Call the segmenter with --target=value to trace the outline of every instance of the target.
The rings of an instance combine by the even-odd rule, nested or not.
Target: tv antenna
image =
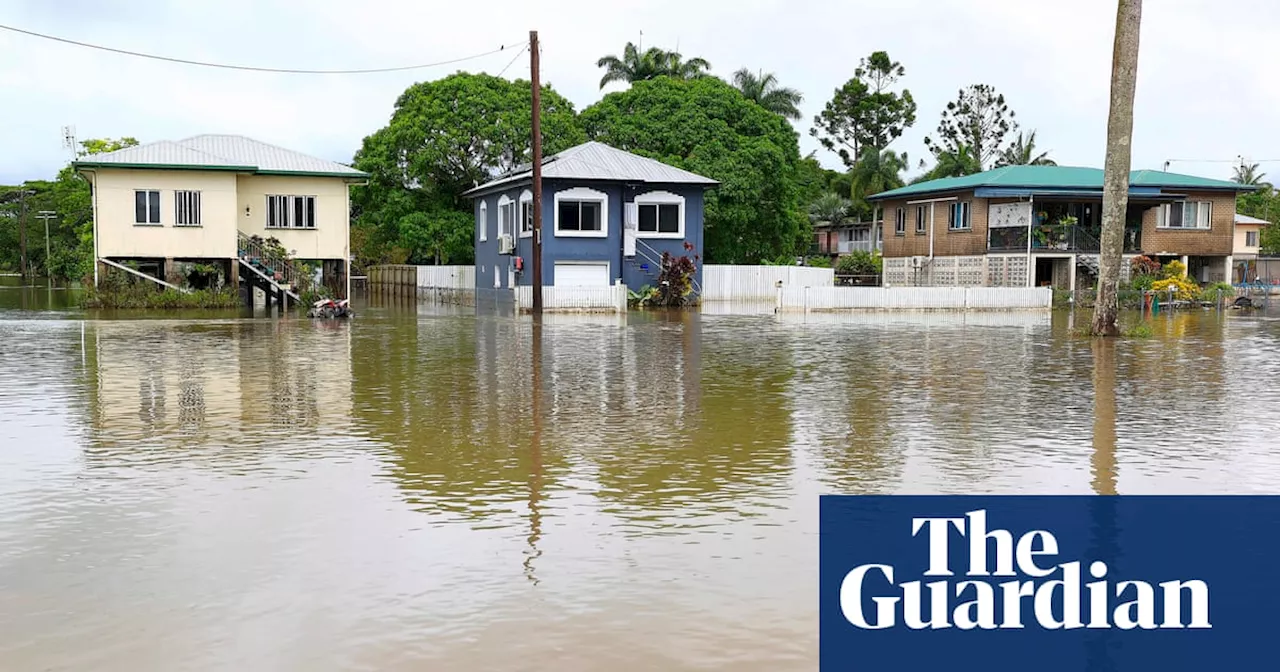
[[[71,155],[73,161],[76,157],[77,146],[74,126],[62,126],[63,146]]]

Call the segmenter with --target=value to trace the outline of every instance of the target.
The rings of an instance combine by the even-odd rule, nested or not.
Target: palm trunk
[[[1131,160],[1133,113],[1141,15],[1141,0],[1119,0],[1114,41],[1110,112],[1108,122],[1104,182],[1099,279],[1092,332],[1095,336],[1118,336],[1118,294]]]

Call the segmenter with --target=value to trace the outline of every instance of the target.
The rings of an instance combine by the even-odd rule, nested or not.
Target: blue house
[[[588,142],[543,159],[543,193],[542,278],[544,286],[609,286],[621,281],[632,290],[657,283],[662,252],[678,256],[703,255],[704,191],[718,183],[714,180],[596,142]],[[477,291],[505,290],[532,284],[532,170],[527,165],[465,193],[474,200]],[[702,286],[702,268],[697,264],[696,286]]]

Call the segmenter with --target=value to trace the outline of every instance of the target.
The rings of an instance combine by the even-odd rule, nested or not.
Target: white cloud
[[[543,77],[580,109],[599,99],[597,58],[638,40],[707,58],[723,77],[740,67],[769,70],[805,94],[805,120],[796,124],[805,153],[819,148],[808,134],[810,120],[868,52],[883,48],[908,68],[903,82],[919,102],[918,122],[893,147],[923,157],[922,138],[935,128],[941,107],[964,85],[984,81],[1005,94],[1024,128],[1038,130],[1039,144],[1063,164],[1100,165],[1104,147],[1115,0],[1078,0],[1062,3],[1009,0],[902,0],[892,3],[840,0],[642,1],[630,3],[493,1],[484,3],[225,0],[215,3],[133,0],[28,0],[0,11],[0,22],[94,43],[189,58],[241,64],[312,68],[370,67],[439,61],[522,41],[536,27],[543,43]],[[58,128],[74,123],[80,137],[132,135],[145,141],[212,132],[240,133],[336,160],[349,160],[364,137],[386,123],[397,95],[413,82],[465,69],[496,73],[512,61],[513,51],[436,69],[359,77],[277,75],[194,68],[103,53],[0,31],[0,184],[51,175],[65,160]],[[1280,140],[1265,132],[1280,92],[1268,83],[1268,66],[1280,53],[1268,33],[1280,20],[1280,5],[1266,0],[1159,0],[1146,2],[1135,123],[1134,167],[1159,167],[1167,159],[1280,159]],[[1172,169],[1220,177],[1230,174],[1226,163],[1186,163]],[[529,76],[526,55],[505,71],[510,78]],[[819,149],[823,161],[834,168],[839,160]],[[1280,163],[1263,167],[1280,175]]]

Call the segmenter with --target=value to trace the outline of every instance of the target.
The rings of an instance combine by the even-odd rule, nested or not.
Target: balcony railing
[[[1032,251],[1050,252],[1055,251],[1088,252],[1099,252],[1101,231],[1096,228],[1073,225],[1046,224],[1031,228],[1032,235],[1031,246]],[[990,228],[989,251],[1027,251],[1027,228]],[[1124,249],[1126,253],[1140,251],[1140,230],[1133,227],[1125,229]]]
[[[847,254],[859,251],[864,252],[882,251],[882,245],[881,241],[864,240],[866,241],[840,241],[838,244],[838,252],[841,254]]]

